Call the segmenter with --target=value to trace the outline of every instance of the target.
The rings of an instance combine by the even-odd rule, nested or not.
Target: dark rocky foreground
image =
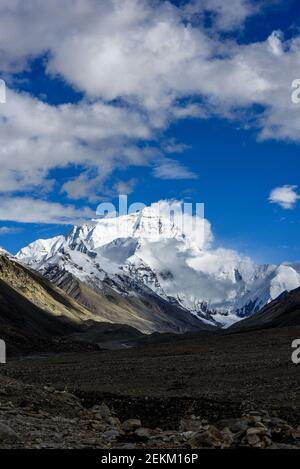
[[[16,433],[0,428],[0,439],[2,447],[87,447],[96,448],[134,446],[151,448],[176,447],[199,448],[206,447],[280,447],[285,446],[300,447],[298,428],[300,421],[300,365],[294,365],[291,360],[293,339],[300,338],[300,326],[233,334],[170,336],[157,336],[149,338],[146,345],[124,350],[61,354],[46,357],[36,356],[20,359],[14,359],[0,368],[1,385],[0,398],[0,421]],[[122,424],[129,419],[140,420],[134,423]]]
[[[58,391],[46,386],[41,388],[22,384],[14,380],[1,377],[0,382],[0,448],[5,449],[29,448],[36,449],[59,448],[73,449],[96,448],[100,449],[113,448],[125,449],[146,448],[184,448],[189,449],[208,448],[212,449],[243,448],[300,448],[300,429],[278,418],[270,417],[266,411],[244,413],[238,418],[224,419],[212,423],[200,416],[190,413],[181,419],[176,429],[162,429],[158,427],[146,428],[140,419],[121,420],[104,402],[89,408],[84,407],[79,399],[66,391]]]

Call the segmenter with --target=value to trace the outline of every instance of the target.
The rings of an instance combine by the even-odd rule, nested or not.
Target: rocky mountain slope
[[[6,341],[9,354],[14,353],[32,353],[37,351],[50,352],[60,348],[58,343],[55,345],[52,339],[67,336],[81,331],[82,325],[93,317],[91,313],[66,295],[63,291],[52,285],[39,274],[21,265],[3,251],[0,255],[0,337]],[[63,351],[69,347],[62,347]]]
[[[5,284],[34,305],[52,316],[77,324],[81,322],[93,318],[93,316],[88,310],[84,308],[67,296],[64,292],[48,281],[36,272],[23,266],[12,257],[7,255],[0,255],[0,278],[3,286]]]
[[[232,326],[229,330],[236,331],[242,331],[271,328],[294,326],[300,326],[300,287],[290,292],[284,292],[281,296],[264,307],[259,313],[252,317],[246,319]]]
[[[176,304],[172,304],[154,292],[147,288],[138,289],[134,295],[130,295],[126,294],[126,286],[124,282],[123,286],[124,290],[121,291],[113,285],[111,281],[105,281],[100,284],[92,279],[88,282],[80,280],[78,276],[64,268],[61,269],[59,265],[55,265],[44,272],[44,276],[63,290],[72,298],[89,310],[93,315],[94,321],[103,321],[119,324],[127,325],[135,328],[144,333],[148,334],[157,331],[163,332],[182,333],[193,330],[206,329],[212,328],[203,324],[193,315],[188,311]]]
[[[173,324],[166,325],[171,318],[178,320],[181,313],[185,323],[190,326],[175,326],[182,331],[194,325],[192,315],[201,324],[226,327],[243,318],[252,315],[278,296],[284,291],[289,291],[300,286],[300,264],[259,265],[233,251],[225,249],[213,249],[210,244],[211,236],[209,223],[205,220],[199,223],[197,230],[183,230],[179,219],[167,213],[166,203],[161,202],[145,208],[140,212],[113,218],[102,218],[72,229],[67,236],[60,236],[46,240],[39,240],[22,249],[17,255],[17,259],[35,269],[70,293],[72,289],[69,284],[80,280],[81,290],[83,284],[92,289],[104,298],[114,301],[115,295],[121,296],[131,305],[148,307],[147,320],[152,320],[154,310],[169,310],[167,322],[163,326],[156,320],[148,330],[165,332],[172,331]],[[78,295],[85,298],[81,301],[84,305],[91,295]],[[138,323],[129,318],[127,323],[138,327]],[[111,320],[118,322],[119,318],[114,314]]]
[[[100,305],[97,315],[97,321],[94,321],[95,313],[79,304],[62,290],[52,284],[38,273],[20,264],[6,252],[1,251],[0,256],[0,337],[6,341],[9,355],[34,353],[39,352],[47,353],[65,351],[95,350],[99,348],[92,344],[97,344],[106,348],[120,347],[130,339],[144,337],[138,330],[121,325],[113,327],[105,315],[101,316],[101,310]]]
[[[118,348],[127,347],[127,342],[144,336],[134,326],[148,333],[160,328],[169,332],[184,332],[188,330],[198,330],[199,321],[188,313],[176,307],[172,308],[159,297],[146,304],[146,297],[141,301],[135,299],[131,302],[113,290],[107,289],[105,293],[90,288],[67,272],[56,282],[61,288],[53,284],[39,273],[21,264],[13,257],[2,250],[0,254],[0,337],[6,341],[9,355],[14,354],[27,354],[39,352],[48,353],[55,352],[97,349],[99,346],[103,348]]]

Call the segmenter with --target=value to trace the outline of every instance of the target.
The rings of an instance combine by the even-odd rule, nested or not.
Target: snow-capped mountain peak
[[[174,202],[170,204],[163,201],[144,208],[144,210],[126,215],[110,217],[105,217],[93,220],[89,223],[72,229],[68,236],[68,240],[83,240],[89,243],[92,248],[96,249],[109,243],[119,238],[124,238],[147,239],[153,242],[163,239],[170,239],[185,240],[186,243],[195,243],[201,246],[211,241],[210,225],[206,220],[190,216],[189,214],[184,214],[180,205]]]
[[[18,259],[36,269],[55,281],[54,271],[66,271],[89,285],[102,290],[108,285],[119,293],[126,296],[147,294],[151,293],[195,315],[202,321],[227,326],[245,316],[253,314],[267,303],[286,291],[292,290],[300,285],[300,265],[257,265],[250,259],[228,249],[212,249],[210,245],[212,238],[209,221],[200,219],[195,226],[195,217],[189,216],[183,217],[168,211],[168,203],[163,201],[145,208],[139,212],[117,217],[108,217],[94,220],[87,224],[73,228],[67,236],[60,236],[47,240],[38,240],[20,251],[17,255]]]
[[[1,247],[0,248],[0,256],[4,256],[4,255],[8,256],[12,256],[11,255],[8,251]]]

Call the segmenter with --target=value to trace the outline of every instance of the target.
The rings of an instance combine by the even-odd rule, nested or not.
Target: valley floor
[[[186,445],[226,447],[244,445],[263,447],[275,444],[291,444],[298,447],[298,425],[300,418],[300,365],[294,365],[291,360],[291,342],[300,336],[300,326],[239,334],[198,335],[156,339],[156,343],[133,349],[110,351],[64,354],[48,357],[33,357],[10,361],[0,369],[1,376],[0,441],[1,443],[1,424],[5,423],[17,433],[19,439],[11,445],[31,447],[57,447],[62,444],[67,447],[100,447],[130,444],[151,447],[178,447]],[[98,406],[104,401],[113,412],[114,426],[103,422],[103,416],[95,423]],[[41,435],[40,440],[28,437],[32,423],[31,418],[39,420],[45,427],[45,436],[38,430]],[[137,428],[125,431],[120,424],[128,419],[139,419],[146,430],[140,431],[141,436],[136,436]],[[20,397],[14,401],[13,379],[18,383],[16,389],[25,387],[31,397],[23,399],[25,403],[20,402]],[[230,429],[229,419],[234,419],[244,430],[236,435]],[[26,422],[29,433],[21,422],[25,411],[30,417]],[[273,438],[272,430],[277,424],[281,427],[275,431],[277,437]],[[208,431],[210,435],[208,444],[202,434]],[[199,422],[182,424],[182,419]],[[55,432],[48,432],[46,426],[56,428]],[[63,402],[60,408],[57,404],[57,399]],[[54,390],[69,391],[71,395]],[[259,435],[254,437],[248,441],[248,435]],[[218,442],[212,445],[212,438],[216,438]],[[74,434],[74,424],[77,429],[77,438]],[[229,439],[221,433],[224,429]],[[199,432],[197,443],[193,440]],[[70,402],[65,406],[64,397]],[[41,399],[41,393],[49,394]],[[252,430],[248,433],[249,428],[262,428]],[[226,418],[227,424],[220,424]]]

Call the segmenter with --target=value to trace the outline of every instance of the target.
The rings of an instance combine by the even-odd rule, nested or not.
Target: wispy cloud
[[[4,226],[0,227],[0,236],[2,236],[10,234],[15,234],[23,231],[22,228],[15,227],[11,227]]]
[[[165,158],[158,162],[153,170],[154,177],[161,179],[177,180],[184,179],[197,179],[198,177],[197,175],[188,169],[183,165],[179,162],[168,158]]]
[[[115,190],[117,194],[123,195],[128,195],[132,193],[138,181],[134,178],[129,179],[131,180],[125,181],[117,181],[114,185],[113,189]]]
[[[0,197],[0,220],[24,223],[58,224],[79,224],[92,218],[95,214],[92,209],[85,207],[79,209],[71,205],[65,205],[58,203],[50,202],[42,200],[34,199],[30,197]]]

